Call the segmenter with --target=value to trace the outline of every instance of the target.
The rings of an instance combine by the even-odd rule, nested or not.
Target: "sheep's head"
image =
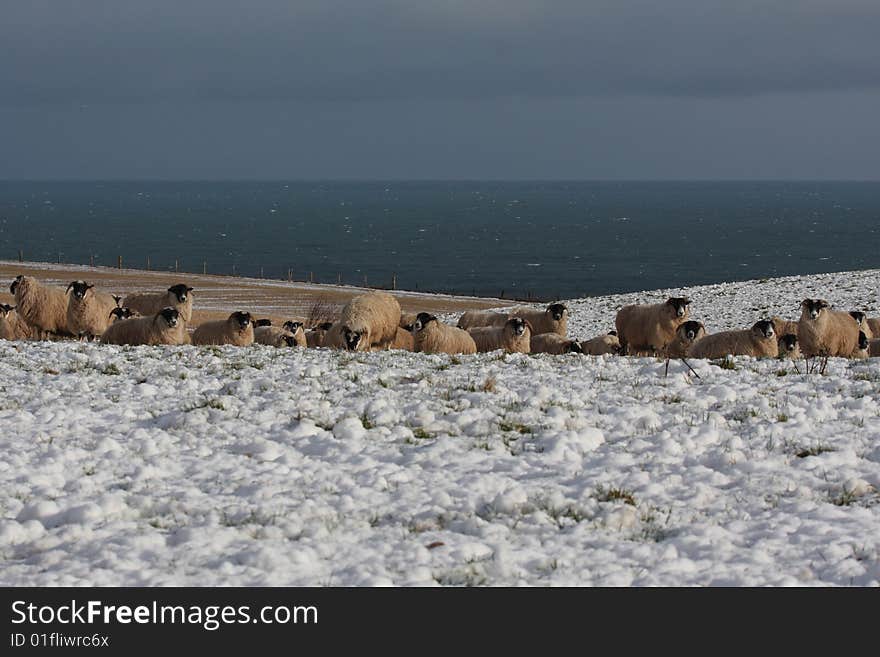
[[[118,321],[131,318],[133,315],[132,311],[128,308],[124,307],[116,307],[109,313],[109,317],[115,317],[117,322]]]
[[[170,307],[166,307],[159,313],[157,317],[161,317],[164,322],[171,328],[175,328],[178,324],[180,319],[180,313],[175,309]]]
[[[760,320],[753,325],[751,329],[758,337],[766,339],[774,338],[776,334],[771,320]]]
[[[333,322],[325,322],[316,326],[314,330],[317,330],[328,331],[332,328],[333,324]]]
[[[810,319],[815,320],[819,318],[823,311],[827,311],[830,307],[829,303],[823,299],[806,299],[801,303],[802,311],[802,317],[805,316]]]
[[[246,331],[253,323],[252,315],[248,312],[237,311],[231,314],[229,318],[230,322],[237,325],[239,331]]]
[[[785,334],[779,338],[778,344],[779,344],[780,351],[791,353],[798,349],[798,337],[794,334]]]
[[[507,320],[507,325],[516,337],[522,336],[525,332],[529,325],[527,321],[519,317],[514,317]]]
[[[672,297],[667,300],[666,304],[671,307],[675,317],[683,320],[687,318],[688,314],[688,308],[691,303],[690,299],[683,297]]]
[[[78,280],[70,283],[67,288],[66,293],[68,293],[73,289],[73,295],[77,300],[82,301],[86,295],[88,291],[94,287],[94,285],[90,285],[83,281]]]
[[[169,287],[167,291],[175,295],[179,303],[186,303],[189,293],[194,289],[183,284],[176,284],[176,285]]]
[[[272,325],[272,323],[270,319],[259,319],[254,322],[254,326],[257,327],[267,327]]]
[[[417,315],[415,321],[412,326],[412,332],[417,333],[424,329],[427,324],[433,321],[436,321],[436,317],[428,313],[422,312]]]
[[[295,336],[291,335],[283,335],[282,338],[287,346],[290,347],[295,347],[296,345],[296,341]]]
[[[291,333],[295,334],[297,331],[303,327],[303,323],[296,321],[287,321],[283,324],[283,328]]]
[[[572,353],[583,354],[583,350],[580,345],[577,341],[569,341],[567,352]]]
[[[705,335],[705,329],[701,322],[690,320],[680,325],[677,330],[678,335],[683,340],[692,343]]]
[[[23,279],[23,275],[18,275],[10,285],[10,294],[15,295],[17,290]]]
[[[863,351],[868,350],[869,346],[869,341],[866,334],[860,330],[858,338],[858,344],[859,350]]]
[[[350,351],[366,350],[369,346],[369,336],[367,330],[356,330],[346,326],[342,327],[342,335],[346,349]],[[360,348],[365,345],[365,347]]]
[[[559,303],[555,303],[549,305],[547,309],[547,313],[551,316],[554,321],[561,321],[567,312],[567,307],[563,304]]]
[[[865,313],[860,311],[852,311],[849,313],[857,323],[859,327],[864,327],[866,319]]]
[[[0,315],[4,318],[8,316],[15,308],[7,304],[0,304]]]

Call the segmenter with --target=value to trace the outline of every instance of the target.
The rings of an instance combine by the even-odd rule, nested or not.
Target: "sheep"
[[[859,329],[858,324],[848,312],[831,311],[829,302],[822,299],[805,299],[801,304],[802,312],[798,325],[798,337],[802,353],[808,358],[818,356],[826,357],[831,356],[849,357],[857,350]]]
[[[136,293],[126,296],[121,305],[129,308],[144,315],[152,315],[167,307],[176,308],[185,322],[189,323],[192,319],[193,298],[192,294],[193,288],[182,284],[177,284],[168,288],[165,292],[149,293]]]
[[[869,356],[874,357],[880,356],[880,339],[874,339],[869,342]]]
[[[417,315],[412,313],[402,313],[399,322],[398,326],[408,331],[412,331],[412,326],[415,322]]]
[[[187,344],[189,339],[186,330],[186,325],[177,309],[168,307],[154,315],[134,318],[117,321],[110,325],[100,337],[101,343],[121,345],[176,345]]]
[[[418,314],[413,326],[414,351],[425,353],[474,354],[478,351],[474,340],[468,332],[462,329],[442,323],[433,315],[423,312]]]
[[[344,348],[350,351],[387,350],[395,339],[401,315],[399,303],[392,295],[384,292],[370,292],[361,296],[351,299],[341,311],[339,322]]]
[[[864,312],[858,311],[850,311],[849,314],[856,322],[860,331],[864,332],[869,341],[874,338],[874,333],[871,327],[870,322]]]
[[[616,331],[612,331],[605,335],[595,337],[580,343],[583,354],[596,356],[610,354],[619,354],[621,350],[621,346]]]
[[[414,339],[411,331],[398,327],[396,333],[395,338],[390,347],[392,349],[410,351],[414,351]]]
[[[798,322],[783,319],[777,316],[770,317],[774,325],[774,329],[777,335],[778,336],[793,335],[797,336]]]
[[[327,322],[320,324],[305,333],[308,347],[318,347],[325,346],[324,343],[325,336],[334,324],[331,322]]]
[[[118,307],[118,297],[105,293],[95,291],[94,286],[79,280],[70,283],[67,288],[68,297],[67,316],[67,323],[68,331],[77,337],[92,340],[102,335],[114,320],[113,310]]]
[[[244,347],[254,343],[254,333],[253,320],[250,313],[238,311],[233,313],[225,320],[219,320],[206,322],[197,327],[193,333],[191,339],[193,345],[231,345]]]
[[[536,335],[531,335],[530,340],[530,353],[543,353],[559,355],[569,353],[575,353],[582,354],[583,350],[578,342],[573,340],[568,339],[556,333],[548,333],[550,332]]]
[[[687,356],[697,358],[723,358],[729,355],[737,356],[742,355],[757,357],[778,357],[778,346],[775,331],[771,320],[760,320],[747,330],[740,330],[726,331],[707,335],[694,343],[687,351]]]
[[[58,287],[44,285],[32,277],[18,275],[10,286],[10,292],[15,296],[16,310],[20,317],[30,328],[35,338],[40,339],[47,338],[51,335],[60,336],[70,336],[67,326],[67,309],[68,301],[66,292]]]
[[[687,354],[688,349],[697,341],[706,336],[705,328],[703,324],[694,320],[690,320],[681,324],[676,330],[675,338],[666,347],[665,354],[667,358],[684,358]]]
[[[866,320],[868,328],[869,328],[873,336],[880,336],[880,318],[867,318]]]
[[[788,333],[778,337],[778,357],[781,359],[798,360],[802,358],[797,335],[793,333]]]
[[[277,347],[282,347],[286,346],[291,347],[297,346],[306,347],[306,337],[301,322],[287,321],[281,328],[272,326],[270,320],[257,320],[254,324],[254,343]]]
[[[539,335],[545,333],[555,333],[565,338],[567,331],[568,309],[563,303],[551,303],[544,311],[521,307],[515,308],[508,312],[510,317],[519,317],[529,322],[532,335]]]
[[[471,328],[491,326],[499,327],[503,327],[509,318],[509,314],[492,311],[485,311],[476,310],[472,311],[468,311],[462,314],[457,323],[457,327],[466,330]]]
[[[123,307],[117,307],[110,311],[109,317],[113,318],[113,322],[127,319],[141,317],[140,313],[134,312],[131,309]]]
[[[0,339],[12,341],[18,341],[31,340],[34,336],[34,332],[24,321],[18,313],[15,307],[5,304],[0,304]]]
[[[513,353],[530,353],[530,346],[531,328],[528,321],[520,317],[510,317],[503,327],[478,327],[467,330],[476,344],[478,352],[487,352],[500,349]]]
[[[859,339],[857,347],[853,352],[850,357],[854,359],[865,359],[869,357],[870,353],[870,341],[864,331],[859,331]]]
[[[631,305],[621,308],[614,319],[623,354],[652,353],[664,352],[668,344],[675,339],[677,327],[688,320],[690,299],[682,297],[671,297],[665,303],[646,305]]]

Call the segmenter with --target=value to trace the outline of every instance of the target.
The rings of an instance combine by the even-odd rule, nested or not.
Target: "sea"
[[[406,181],[246,181],[238,182],[156,181],[0,181],[0,259],[101,265],[160,270],[247,276],[522,299],[549,300],[789,275],[880,268],[880,182],[820,182]]]

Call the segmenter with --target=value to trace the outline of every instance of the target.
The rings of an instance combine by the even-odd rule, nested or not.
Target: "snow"
[[[5,585],[865,585],[880,586],[880,360],[831,360],[825,375],[796,373],[790,363],[737,358],[730,370],[705,361],[691,361],[700,378],[675,361],[667,378],[658,359],[494,354],[456,357],[392,352],[365,354],[267,348],[119,347],[88,343],[0,343],[0,584]],[[793,318],[804,296],[823,296],[840,308],[877,312],[878,271],[735,283],[571,301],[570,333],[581,338],[609,330],[617,307],[635,300],[655,301],[674,291],[692,297],[694,315],[714,330],[746,326],[771,313]]]

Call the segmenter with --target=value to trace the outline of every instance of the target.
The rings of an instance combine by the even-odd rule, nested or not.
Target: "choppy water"
[[[389,286],[393,272],[399,288],[524,297],[561,298],[784,275],[880,267],[880,183],[801,182],[795,183],[693,182],[0,182],[0,259],[16,259],[20,248],[26,260],[98,264],[114,266],[120,254],[126,266],[144,267],[149,256],[152,269],[173,269],[176,258],[181,270],[235,273],[286,279],[290,268],[296,280],[335,282]]]

